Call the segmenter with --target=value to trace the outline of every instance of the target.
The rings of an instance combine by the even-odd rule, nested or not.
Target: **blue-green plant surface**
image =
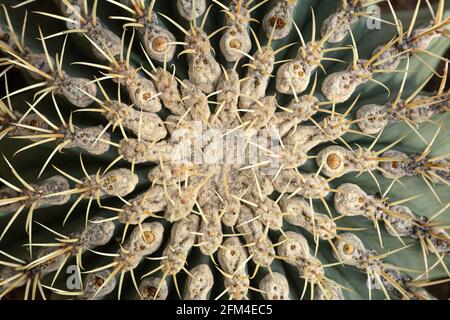
[[[0,234],[0,298],[34,299],[332,299],[435,299],[427,288],[450,281],[449,236],[450,175],[448,131],[450,98],[447,84],[450,10],[448,1],[412,1],[412,9],[402,9],[394,1],[320,0],[113,0],[3,1],[0,12],[0,85],[3,91],[0,103]],[[222,142],[231,137],[244,146],[240,151]],[[438,85],[429,90],[427,84],[433,76]],[[223,160],[232,153],[232,161]]]

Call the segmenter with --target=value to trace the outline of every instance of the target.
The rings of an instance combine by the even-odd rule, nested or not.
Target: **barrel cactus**
[[[335,299],[434,299],[427,288],[450,280],[450,238],[448,234],[450,194],[448,119],[450,93],[446,87],[449,12],[448,1],[412,1],[409,10],[385,0],[172,0],[57,0],[2,1],[0,17],[1,80],[0,121],[1,166],[0,213],[0,298],[39,299]],[[427,84],[432,77],[437,85],[430,89]]]

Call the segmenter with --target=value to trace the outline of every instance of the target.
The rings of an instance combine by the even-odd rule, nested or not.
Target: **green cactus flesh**
[[[0,298],[58,299],[434,299],[427,288],[450,280],[450,237],[446,231],[449,225],[450,181],[448,130],[449,92],[446,85],[448,61],[444,56],[450,44],[448,1],[415,1],[408,11],[388,1],[352,0],[333,1],[305,0],[162,0],[36,1],[2,1],[0,16],[0,76],[2,95],[0,102],[0,227]],[[433,76],[439,84],[429,90],[427,84]]]

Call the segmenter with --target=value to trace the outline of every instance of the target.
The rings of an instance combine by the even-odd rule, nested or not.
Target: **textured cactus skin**
[[[175,247],[172,263],[180,263],[177,281],[181,297],[190,299],[207,298],[212,299],[220,295],[230,283],[237,287],[248,280],[251,287],[260,288],[261,280],[268,291],[272,286],[267,283],[271,273],[264,266],[264,256],[257,256],[255,248],[246,248],[244,261],[254,252],[253,258],[237,271],[233,279],[226,278],[215,267],[216,262],[226,273],[234,273],[222,266],[219,245],[229,238],[223,234],[247,232],[251,226],[229,228],[223,217],[220,231],[220,219],[212,219],[208,225],[200,216],[191,213],[190,208],[197,200],[205,214],[216,210],[212,203],[209,208],[206,188],[198,194],[186,192],[187,205],[182,196],[179,201],[186,207],[186,216],[193,217],[189,226],[182,224],[187,221],[179,218],[180,211],[173,209],[174,204],[163,196],[165,185],[149,181],[149,172],[158,166],[158,152],[167,155],[170,149],[166,144],[160,144],[153,153],[141,152],[137,158],[133,176],[130,171],[123,171],[118,178],[101,183],[102,205],[119,209],[127,207],[117,194],[133,204],[130,215],[113,221],[115,231],[105,243],[99,240],[91,247],[101,252],[116,253],[121,256],[112,258],[90,253],[83,253],[82,264],[85,270],[92,270],[123,258],[127,263],[127,270],[133,269],[143,299],[151,299],[150,294],[155,288],[145,288],[146,283],[159,284],[153,277],[164,277],[165,268],[142,279],[141,277],[161,265],[161,260],[143,259],[170,255],[170,244],[183,243],[188,247]],[[309,253],[302,256],[306,262],[300,266],[275,257],[267,263],[284,288],[285,282],[277,277],[286,277],[288,285],[289,297],[276,291],[268,295],[259,293],[246,288],[246,296],[251,299],[263,299],[267,297],[298,299],[302,296],[306,275],[317,265],[337,264],[324,269],[325,277],[352,291],[344,290],[331,298],[368,299],[367,276],[362,268],[350,264],[344,268],[338,262],[336,255],[326,235],[321,238],[317,253],[311,225],[303,217],[277,220],[267,233],[272,244],[276,244],[283,239],[282,234],[294,232],[303,236],[307,240]],[[126,152],[125,148],[118,152],[113,145],[108,150],[92,151],[87,148],[70,146],[54,156],[40,178],[36,178],[44,162],[55,146],[46,144],[27,150],[14,156],[14,152],[32,142],[25,140],[12,139],[12,134],[0,140],[0,151],[24,179],[34,185],[59,174],[52,165],[85,182],[86,178],[80,164],[80,153],[86,168],[94,181],[96,172],[101,167],[101,172],[120,155]],[[437,183],[434,188],[442,201],[441,204],[419,176],[401,177],[401,184],[395,184],[387,196],[391,202],[421,194],[421,196],[404,203],[416,216],[431,217],[442,210],[438,220],[443,225],[450,225],[450,218],[446,208],[450,198],[450,190],[447,184]],[[72,195],[69,201],[62,201],[62,205],[40,205],[34,212],[32,219],[70,237],[84,228],[86,208],[89,198],[93,197],[88,218],[92,220],[116,216],[117,212],[97,206],[95,193],[83,193],[83,198],[67,220],[66,225],[62,225],[65,216],[79,195]],[[9,8],[17,1],[5,1],[15,29],[20,30],[25,8],[29,15],[25,42],[34,52],[43,53],[42,44],[38,39],[38,25],[42,28],[43,35],[47,35],[67,29],[66,23],[32,13],[34,9],[61,15],[60,6],[48,1],[38,0],[25,7],[15,9]],[[402,247],[402,243],[380,222],[380,230],[383,243],[381,248],[377,231],[371,219],[359,214],[346,216],[326,225],[335,223],[337,235],[352,232],[358,236],[365,248],[381,254]],[[385,84],[391,91],[390,97],[386,97],[386,90],[371,81],[360,85],[350,98],[335,106],[335,111],[344,114],[359,93],[360,97],[348,116],[350,121],[356,118],[358,109],[369,104],[384,105],[397,95],[403,79],[403,73],[393,71],[376,76],[377,80]],[[69,34],[63,62],[64,71],[73,76],[89,79],[102,76],[99,70],[85,65],[70,64],[75,61],[81,61],[99,64],[107,64],[82,35]],[[314,9],[317,28],[316,40],[321,38],[320,32],[322,24],[329,16],[335,13],[340,1],[287,1],[294,5],[293,18],[304,36],[306,42],[310,41],[312,23],[310,6]],[[409,155],[423,151],[427,147],[404,122],[397,121],[386,126],[375,146],[375,150],[380,150],[405,136],[394,148]],[[367,30],[366,19],[360,19],[352,25],[352,32],[357,46],[360,59],[369,59],[377,46],[385,44],[395,36],[395,27],[383,24],[381,30]],[[25,208],[0,242],[0,249],[29,263],[38,258],[39,247],[33,248],[33,259],[27,251],[28,235],[24,229],[28,208]],[[449,120],[449,113],[440,113],[430,118],[434,121],[421,123],[417,129],[427,141],[431,141],[438,127],[436,123],[443,123],[442,128],[431,148],[429,158],[450,154],[450,144],[446,138]],[[383,259],[386,264],[417,270],[422,274],[425,268],[422,250],[416,238],[405,236],[401,238],[409,247]],[[108,124],[109,119],[102,113],[80,112],[80,108],[61,96],[55,96],[64,118],[67,122],[72,111],[77,111],[72,114],[75,129]],[[378,186],[367,172],[359,175],[357,171],[344,174],[330,181],[329,188],[335,190],[345,183],[355,184],[372,197],[378,192]],[[109,19],[110,16],[129,16],[126,11],[105,1],[99,1],[97,13],[103,24],[120,39],[123,21]],[[418,58],[410,57],[409,70],[415,70],[414,74],[408,77],[403,90],[403,97],[408,97],[431,75],[431,71]],[[268,188],[262,192],[271,196],[260,206],[262,219],[270,219],[264,213],[281,213],[289,207],[285,197],[278,204],[274,204],[285,185],[280,182],[278,186],[268,183]],[[314,97],[323,102],[327,100],[321,90],[322,85],[327,75],[344,71],[348,65],[326,60],[323,64],[326,75],[317,67],[318,79]],[[156,0],[154,11],[166,14],[189,31],[189,22],[178,13],[177,2]],[[176,56],[186,48],[178,44],[173,60],[166,65],[174,64],[177,77],[182,81],[191,78],[196,69],[188,68],[187,56]],[[209,34],[226,24],[226,16],[220,12],[221,7],[207,0],[206,7],[212,5],[205,26],[205,32]],[[275,77],[280,64],[274,66],[273,75],[263,93],[265,98],[275,95],[279,106],[288,107],[295,96],[277,93]],[[211,69],[216,72],[220,63],[226,69],[233,68],[234,62],[229,62],[220,51],[220,41],[223,31],[211,38],[211,54],[217,62]],[[142,39],[136,31],[134,44],[130,53],[130,60],[135,69],[142,65],[149,71],[153,71],[139,44]],[[189,271],[202,272],[207,265],[212,272],[214,286],[195,283],[181,267],[182,264]],[[179,299],[172,271],[166,275],[158,298]],[[133,209],[140,208],[137,200],[147,189],[151,195],[147,205],[158,209],[144,218],[133,216]],[[11,103],[15,112],[25,113],[29,107],[23,101],[33,102],[33,95],[38,89],[11,97]],[[297,159],[304,154],[296,154],[291,164],[290,171],[300,163],[300,171],[314,175],[319,167],[314,159]],[[366,149],[371,145],[376,135],[369,137],[349,132],[343,138],[358,153],[355,143]],[[43,285],[70,291],[67,287],[65,268],[52,286],[55,267],[49,266],[53,273],[44,277],[41,281]],[[32,228],[33,242],[40,243],[55,242],[55,236],[35,223]],[[60,122],[53,106],[52,99],[48,96],[36,108],[59,126]],[[449,38],[433,39],[427,49],[436,55],[444,55],[449,46]],[[140,299],[129,274],[124,277],[121,298]],[[274,40],[271,46],[274,50],[300,40],[293,26],[287,36]],[[339,139],[325,139],[325,141],[306,150],[307,156],[316,156],[326,147],[334,146],[333,140],[342,147],[346,147]],[[314,123],[305,121],[311,114],[302,119],[300,112],[297,130],[302,130],[291,137],[287,135],[286,141],[292,141],[297,137],[314,129]],[[99,299],[118,299],[119,271]],[[9,92],[40,81],[22,69],[23,80],[18,84],[9,77],[10,85]],[[0,177],[16,186],[22,187],[2,157],[0,167]],[[145,240],[137,237],[139,222],[147,229],[149,223],[155,223],[155,232],[147,234],[149,242],[155,241],[155,246],[141,247],[146,245]],[[326,207],[319,198],[311,196],[317,221],[329,218]],[[278,1],[268,1],[251,13],[251,17],[263,22],[265,16]],[[125,143],[119,127],[110,127],[103,138],[118,144]],[[177,41],[185,41],[185,35],[167,20],[158,15],[159,22],[173,34]],[[64,36],[47,40],[48,50],[52,57],[60,51]],[[276,61],[296,58],[299,44],[282,51],[276,55]],[[324,197],[333,217],[338,217],[342,214],[333,201],[335,194],[327,191]],[[441,264],[437,264],[429,273],[429,280],[449,278]],[[108,80],[101,82],[110,99],[117,99],[117,83]],[[430,20],[430,13],[424,7],[419,10],[416,28],[427,26]],[[157,131],[155,141],[169,142],[172,132],[170,125],[165,123],[166,128]],[[353,58],[351,50],[343,50],[325,55],[351,63]],[[263,47],[267,41],[267,31],[254,22],[250,24]],[[9,223],[12,213],[0,205],[0,232]],[[392,183],[392,177],[385,177],[378,171],[373,171],[383,192]],[[214,81],[208,81],[206,90],[203,84],[199,86],[206,91],[204,96],[220,88],[220,77],[213,77]],[[119,168],[130,170],[129,162],[122,160],[112,167],[104,177],[114,176]],[[176,114],[182,116],[172,108],[164,107],[156,114],[165,120]],[[136,121],[125,128],[133,143],[138,143]],[[247,69],[241,65],[250,61],[244,55],[239,63],[237,70],[240,80],[247,75]],[[325,44],[325,48],[351,45],[352,40],[347,34],[341,42]],[[134,246],[136,254],[119,251],[124,228],[129,228],[122,246],[126,249]],[[413,13],[409,11],[396,11],[406,27]],[[439,62],[436,58],[424,55],[423,59],[433,68],[438,69]],[[194,234],[208,229],[215,238],[214,242]],[[372,290],[371,299],[385,299],[384,292],[380,288]],[[330,114],[308,110],[318,123]],[[55,291],[45,289],[48,298],[57,299],[67,298]],[[445,256],[441,262],[450,268],[449,249],[442,245]],[[127,92],[128,88],[123,87],[121,97],[125,104],[132,105]],[[91,290],[74,298],[79,299],[94,298],[95,290]],[[176,185],[167,187],[174,200],[178,192]],[[299,97],[309,93],[314,79],[314,70],[307,88]],[[258,189],[253,185],[251,201],[258,201]],[[252,47],[248,55],[254,55],[258,48],[251,34]],[[310,199],[304,197],[300,207],[306,212]],[[401,271],[404,276],[400,281],[408,281],[407,275],[413,278],[418,274]],[[256,260],[263,261],[256,275],[252,278]],[[428,256],[429,267],[436,262],[436,258],[431,251]],[[202,241],[209,241],[209,247],[191,246]],[[283,251],[276,246],[270,251],[281,257]],[[3,14],[0,19],[0,27],[6,31],[6,22]],[[192,181],[194,193],[195,186],[203,183],[203,177]],[[108,278],[114,267],[100,274],[103,279]],[[391,12],[383,11],[383,19],[392,20]],[[242,244],[251,242],[248,237],[238,236]],[[445,2],[444,19],[449,16],[449,5]],[[155,83],[155,91],[163,90],[165,84]],[[236,191],[246,191],[243,183],[235,186]],[[75,254],[65,265],[76,265]],[[236,127],[239,123],[229,119],[229,128]],[[204,177],[208,174],[210,166],[201,168]],[[163,95],[157,97],[165,107],[167,101]],[[148,151],[153,141],[146,141],[143,147]],[[313,298],[324,298],[318,288]],[[151,60],[157,68],[164,66],[159,61]],[[86,108],[100,108],[95,101]],[[139,116],[140,110],[134,108],[133,118]],[[211,280],[211,276],[207,271],[202,279]],[[101,91],[97,88],[97,99],[103,99]],[[398,69],[403,70],[407,61],[402,61]],[[173,176],[172,183],[185,179]],[[245,120],[254,118],[256,114],[247,114]],[[130,39],[132,31],[130,27],[125,39]],[[141,71],[141,76],[151,80],[149,75]],[[303,299],[311,299],[309,289]],[[195,287],[197,291],[189,291],[186,286]],[[432,298],[421,291],[420,297]],[[396,299],[403,297],[393,294],[389,298]],[[319,108],[331,110],[330,106],[323,105]],[[352,124],[352,129],[359,131],[357,124]],[[240,175],[236,168],[231,168],[235,175]],[[0,295],[7,289],[0,285]],[[0,255],[0,260],[9,261],[7,257]],[[194,233],[183,233],[191,227]],[[209,293],[205,294],[199,289],[204,287]],[[330,175],[321,172],[320,176],[326,178]],[[126,186],[120,186],[121,181],[128,181]],[[0,283],[5,271],[0,270]],[[178,90],[184,95],[182,87],[178,84]],[[208,254],[213,251],[214,262]],[[197,26],[201,23],[202,17],[198,17]],[[3,57],[8,55],[0,47]],[[424,94],[430,95],[425,89],[420,91]],[[220,1],[227,6],[229,1]],[[82,277],[85,281],[96,281]],[[264,107],[270,104],[264,100]],[[148,131],[148,136],[152,136],[153,132]],[[232,298],[245,298],[238,295]],[[147,7],[151,1],[145,1]],[[76,185],[71,181],[71,188]],[[17,287],[24,287],[24,282]],[[269,113],[274,111],[267,107]],[[168,67],[167,72],[174,70]],[[226,294],[222,298],[228,298]]]

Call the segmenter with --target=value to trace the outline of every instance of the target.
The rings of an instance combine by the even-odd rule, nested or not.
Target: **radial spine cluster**
[[[411,11],[399,10],[388,0],[309,1],[305,0],[56,0],[7,1],[0,8],[0,81],[5,89],[0,101],[0,149],[2,153],[0,196],[0,298],[8,298],[18,292],[20,299],[137,299],[148,300],[259,299],[274,300],[297,299],[341,300],[346,299],[434,299],[427,287],[450,281],[450,236],[447,232],[450,177],[449,151],[439,149],[437,141],[446,134],[450,96],[446,83],[449,59],[442,57],[450,43],[448,1],[416,1]],[[433,204],[434,212],[423,212],[413,205],[419,197]],[[437,88],[427,92],[426,87],[433,75],[438,81]],[[406,193],[410,184],[420,187],[421,194]],[[369,38],[366,33],[385,33],[384,37]],[[398,126],[402,126],[400,137],[391,131]],[[23,75],[19,85],[11,79]],[[369,26],[378,25],[380,30],[370,30]]]

